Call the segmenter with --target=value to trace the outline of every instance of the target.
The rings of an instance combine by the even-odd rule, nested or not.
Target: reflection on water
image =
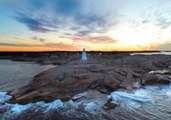
[[[8,60],[0,60],[0,91],[7,91],[15,88],[18,87],[22,86],[28,83],[35,75],[44,71],[55,66],[51,65],[41,65],[28,62],[19,62]]]
[[[160,54],[167,55],[171,55],[171,52],[143,52],[139,53],[133,53],[129,55],[155,55]]]

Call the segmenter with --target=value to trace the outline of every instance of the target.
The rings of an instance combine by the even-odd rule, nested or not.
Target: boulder
[[[142,84],[152,84],[157,83],[157,76],[155,74],[147,73],[143,75],[142,80]]]
[[[111,74],[107,75],[106,75],[104,80],[103,81],[104,86],[108,87],[114,90],[116,90],[121,82],[121,81],[118,80]]]
[[[161,74],[151,73],[147,73],[143,75],[142,79],[142,83],[145,84],[154,84],[158,83],[167,84],[171,82],[171,77],[169,75]]]
[[[114,109],[119,105],[113,102],[112,103],[112,99],[110,99],[107,101],[108,102],[103,105],[103,109],[108,110]]]

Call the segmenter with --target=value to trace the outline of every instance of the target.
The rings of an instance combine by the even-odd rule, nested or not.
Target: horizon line
[[[93,50],[88,50],[85,52],[171,52],[170,50],[139,50],[131,51],[133,50],[127,51],[123,51],[125,50],[121,51],[115,51],[117,50],[113,51],[107,51]],[[63,50],[57,50],[55,51],[0,51],[0,53],[6,53],[4,52],[11,53],[23,53],[21,52],[25,53],[29,53],[31,52],[34,53],[32,52],[37,53],[43,52],[41,53],[46,52],[83,52],[80,50],[75,50],[71,51]]]

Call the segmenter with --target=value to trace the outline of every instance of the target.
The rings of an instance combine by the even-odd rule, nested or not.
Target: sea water
[[[27,84],[30,80],[32,80],[35,75],[37,75],[37,74],[54,67],[53,65],[42,65],[36,64],[32,62],[18,62],[9,60],[5,59],[7,60],[0,60],[0,91],[7,91],[17,88],[15,87],[20,87]]]

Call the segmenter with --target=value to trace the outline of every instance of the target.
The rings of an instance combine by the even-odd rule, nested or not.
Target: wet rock
[[[143,75],[142,80],[142,84],[152,84],[157,83],[157,76],[155,74],[147,73]]]
[[[127,90],[132,91],[133,89],[133,85],[130,83],[126,81],[123,81],[120,85],[119,83],[119,87]]]
[[[163,74],[167,75],[171,75],[171,70],[168,70]]]
[[[108,102],[104,104],[103,109],[108,110],[114,109],[119,105],[117,104],[112,102],[112,99],[110,99],[107,101]]]
[[[60,75],[56,78],[56,79],[60,81],[64,80],[65,78],[65,73],[64,73]]]
[[[167,75],[164,75],[156,74],[158,82],[164,84],[169,84],[171,81],[171,77]]]
[[[65,96],[59,97],[59,99],[65,102],[66,101],[70,101],[68,100],[72,99],[72,97],[67,95]]]
[[[114,103],[110,102],[112,103],[108,103],[104,104],[103,109],[108,110],[115,109],[118,105]]]
[[[91,72],[102,72],[104,70],[100,69],[91,69]]]
[[[105,86],[101,86],[97,88],[98,91],[105,94],[111,94],[109,93],[113,90],[112,89]]]
[[[167,84],[171,82],[171,77],[167,75],[163,74],[156,72],[158,73],[154,72],[155,73],[149,72],[151,73],[144,74],[142,80],[144,85],[145,84],[153,84],[158,83]]]
[[[72,100],[76,101],[77,100],[86,96],[86,93],[84,92],[79,94],[78,94],[72,97]]]
[[[75,74],[71,76],[75,78],[78,80],[85,79],[87,78],[87,74],[83,73],[85,74]]]

